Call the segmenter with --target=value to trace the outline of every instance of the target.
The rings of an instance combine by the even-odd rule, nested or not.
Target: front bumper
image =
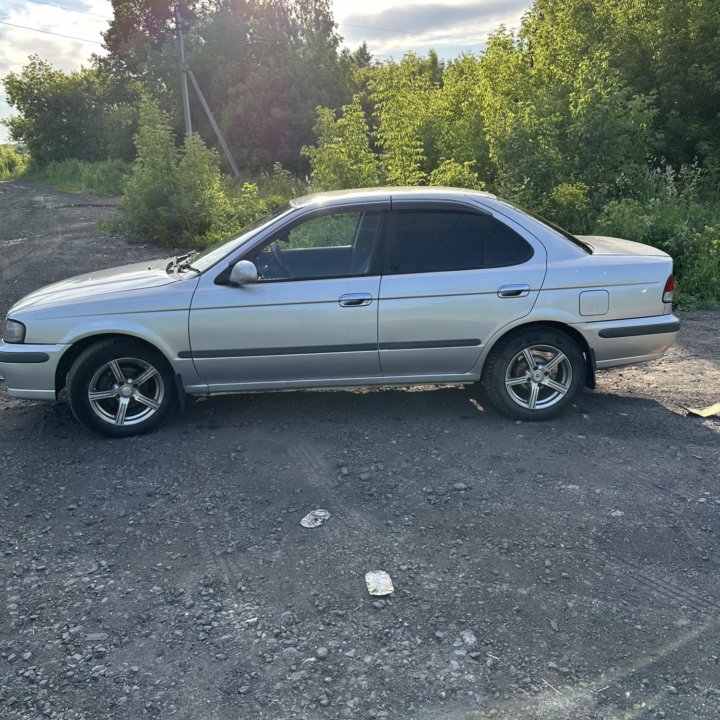
[[[573,325],[584,337],[595,354],[596,365],[599,369],[645,362],[659,358],[675,343],[680,326],[680,320],[674,315],[659,316],[610,321],[591,322]]]
[[[55,380],[56,370],[61,357],[67,348],[67,345],[45,345],[11,344],[0,341],[0,378],[4,379],[9,396],[20,398],[43,400],[56,400]]]

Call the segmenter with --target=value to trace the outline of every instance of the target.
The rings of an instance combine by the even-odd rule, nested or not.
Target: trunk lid
[[[649,245],[618,238],[594,235],[580,235],[578,238],[592,247],[593,254],[602,255],[645,256],[668,256],[665,252]]]

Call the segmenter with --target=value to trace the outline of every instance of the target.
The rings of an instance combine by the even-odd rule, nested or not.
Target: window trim
[[[591,244],[583,240],[556,223],[534,212],[506,200],[501,200],[499,201],[515,210],[528,216],[545,227],[553,231],[567,241],[582,250],[589,255],[594,254],[594,249]]]
[[[280,226],[276,228],[259,242],[251,247],[245,248],[228,263],[227,267],[216,276],[213,284],[220,285],[229,285],[229,280],[232,269],[236,263],[259,253],[282,235],[287,234],[300,225],[320,217],[358,212],[363,213],[376,212],[380,214],[380,224],[376,231],[376,243],[370,267],[367,273],[313,277],[291,278],[259,281],[259,284],[266,285],[283,282],[298,282],[363,277],[379,276],[381,272],[383,251],[384,231],[391,205],[389,199],[369,202],[357,202],[345,205],[331,205],[313,209],[296,216],[290,218]]]
[[[392,210],[387,213],[387,233],[384,239],[384,246],[382,274],[389,276],[416,275],[463,272],[472,272],[502,268],[516,267],[531,261],[536,256],[536,248],[523,235],[506,223],[496,217],[491,213],[461,203],[447,202],[430,203],[417,201],[403,203],[393,202]],[[471,268],[440,270],[392,271],[392,260],[395,250],[397,239],[397,217],[400,212],[452,213],[456,214],[461,213],[483,217],[502,224],[521,239],[528,248],[528,254],[523,260],[513,263],[491,264],[484,264],[480,267]]]

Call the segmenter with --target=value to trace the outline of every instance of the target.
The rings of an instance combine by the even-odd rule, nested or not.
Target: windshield
[[[505,204],[531,217],[537,221],[547,226],[589,254],[592,254],[593,249],[591,245],[585,242],[560,226],[545,218],[535,213],[517,205],[507,201],[500,201]]]
[[[201,272],[215,264],[250,240],[262,229],[278,218],[294,209],[289,204],[265,215],[253,224],[242,229],[239,234],[229,239],[224,239],[190,258],[189,267]]]

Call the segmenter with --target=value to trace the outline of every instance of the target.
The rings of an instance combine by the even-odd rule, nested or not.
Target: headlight
[[[24,342],[26,331],[25,325],[17,321],[8,319],[5,322],[3,330],[3,341],[7,343],[19,344]]]

